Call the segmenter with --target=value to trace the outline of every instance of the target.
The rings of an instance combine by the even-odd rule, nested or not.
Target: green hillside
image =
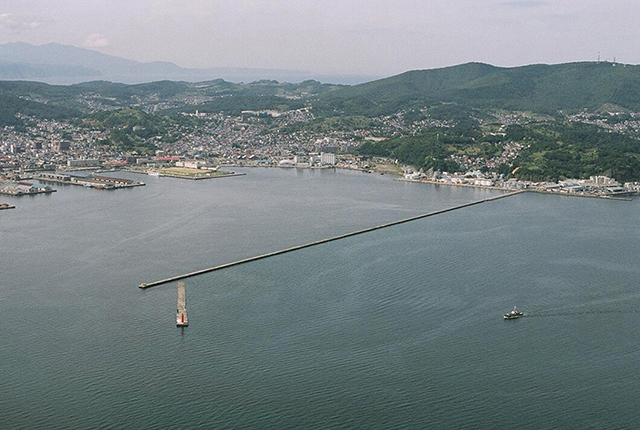
[[[363,155],[393,158],[424,171],[429,169],[453,172],[464,170],[452,159],[452,155],[492,158],[499,155],[505,142],[514,141],[524,142],[527,146],[512,163],[497,165],[492,171],[523,180],[540,181],[555,181],[566,178],[588,178],[593,175],[607,175],[622,181],[637,181],[640,177],[640,140],[618,133],[606,131],[594,125],[575,123],[565,123],[552,121],[509,126],[504,136],[494,136],[480,129],[458,126],[446,129],[435,128],[426,130],[421,135],[395,138],[380,142],[366,141],[358,150]]]
[[[640,110],[640,66],[584,62],[555,65],[534,65],[512,68],[502,68],[479,63],[471,63],[439,69],[412,71],[388,78],[337,90],[323,95],[314,104],[315,110],[325,115],[361,115],[374,116],[393,113],[400,109],[422,107],[441,102],[452,102],[471,107],[530,111],[553,114],[559,110],[576,111],[583,109],[594,110],[607,102],[636,111]]]
[[[80,111],[62,106],[50,105],[29,100],[12,95],[0,94],[0,126],[8,126],[13,127],[17,130],[24,130],[26,125],[25,121],[18,116],[25,115],[35,117],[41,119],[50,119],[57,120],[70,119],[80,115]]]
[[[0,108],[0,125],[22,125],[23,121],[14,116],[19,113],[40,118],[66,118],[108,109],[121,109],[131,107],[140,109],[160,104],[159,109],[177,112],[200,110],[202,112],[222,112],[238,114],[243,110],[294,109],[305,106],[306,100],[311,97],[345,87],[340,85],[326,84],[310,80],[292,84],[266,80],[247,83],[233,83],[219,79],[196,83],[184,82],[161,81],[132,85],[102,81],[94,81],[71,85],[51,85],[39,82],[19,81],[0,81],[0,99],[5,101]],[[186,100],[198,100],[200,103],[185,103]]]

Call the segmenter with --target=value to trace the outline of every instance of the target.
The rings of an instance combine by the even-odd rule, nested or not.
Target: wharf
[[[402,178],[395,178],[394,181],[405,182],[417,183],[435,185],[472,188],[485,189],[501,191],[506,192],[511,192],[515,190],[507,188],[502,187],[482,185],[468,184],[457,183],[447,182],[440,182],[429,180],[410,179]],[[525,191],[523,189],[515,191]]]
[[[186,176],[177,174],[165,173],[160,173],[156,176],[162,177],[166,177],[178,179],[197,180],[201,180],[221,178],[241,176],[245,176],[247,173],[239,173],[231,172],[231,173],[219,175],[208,175],[196,176],[198,175]]]
[[[574,197],[580,197],[606,199],[624,201],[631,201],[632,199],[628,197],[639,193],[638,191],[634,190],[618,192],[605,192],[597,194],[593,194],[577,192],[573,192],[549,190],[538,187],[521,188],[519,191],[526,192],[532,192],[542,194],[547,194]],[[396,178],[395,181],[418,183],[434,185],[439,185],[459,187],[487,189],[506,192],[513,191],[513,188],[508,188],[496,186],[479,185],[471,184],[465,184],[427,180]]]
[[[86,177],[54,173],[42,173],[34,177],[42,182],[81,186],[103,190],[109,190],[119,188],[127,188],[147,185],[143,182],[104,176],[93,175]]]
[[[280,250],[212,267],[147,283],[140,283],[139,288],[144,289],[168,283],[203,274],[270,257],[279,255],[322,244],[366,233],[401,224],[444,213],[467,207],[508,197],[524,192],[520,190],[514,192],[508,193],[464,204],[400,220],[377,226],[367,228],[353,232],[340,235],[317,241]]]
[[[633,191],[629,192],[620,193],[598,194],[584,194],[572,192],[570,193],[566,192],[550,191],[542,189],[536,188],[529,188],[524,191],[531,192],[541,194],[556,195],[570,197],[577,197],[590,198],[603,199],[623,201],[632,201],[631,197],[624,197],[627,196],[638,193]]]
[[[20,191],[6,190],[0,189],[0,194],[15,196],[31,195],[48,194],[56,192],[56,189],[42,190],[28,192]]]
[[[0,194],[15,196],[34,195],[45,194],[49,194],[57,191],[48,186],[34,185],[31,183],[21,181],[19,182],[8,182],[0,181]]]

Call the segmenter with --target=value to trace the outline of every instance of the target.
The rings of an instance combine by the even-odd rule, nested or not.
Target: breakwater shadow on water
[[[517,191],[503,194],[444,209],[439,210],[384,224],[320,240],[252,257],[204,269],[151,282],[139,284],[139,288],[144,289],[180,280],[215,271],[246,263],[259,260],[310,247],[366,233],[409,222],[464,208],[504,198],[523,193],[525,191],[519,190]]]

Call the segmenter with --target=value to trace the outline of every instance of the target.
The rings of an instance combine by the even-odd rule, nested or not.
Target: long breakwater
[[[476,205],[481,203],[488,202],[508,197],[522,193],[525,191],[520,190],[460,205],[427,213],[376,226],[363,229],[356,231],[292,247],[236,261],[167,278],[151,282],[139,284],[139,288],[144,289],[176,281],[219,270],[287,253],[314,246],[358,235],[413,221],[464,208]]]

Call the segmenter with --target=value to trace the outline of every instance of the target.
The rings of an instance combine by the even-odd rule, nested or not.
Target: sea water
[[[510,424],[523,428],[634,428],[638,420],[640,356],[639,201],[624,202],[526,193],[187,279],[188,328],[175,328],[175,283],[140,291],[136,285],[496,195],[497,191],[397,182],[389,176],[330,170],[236,169],[247,176],[194,181],[116,173],[147,182],[147,186],[110,192],[63,185],[52,195],[3,199],[18,208],[0,212],[0,418],[3,428],[457,428],[493,428]],[[501,316],[516,304],[526,316],[507,322]]]

